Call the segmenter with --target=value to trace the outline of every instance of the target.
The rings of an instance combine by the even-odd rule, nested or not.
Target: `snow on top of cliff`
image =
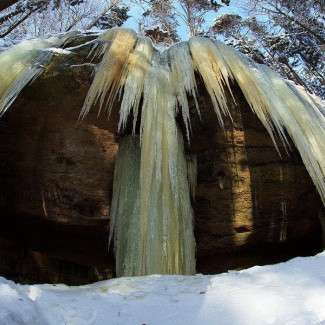
[[[0,277],[0,324],[13,325],[62,325],[66,324],[85,325],[142,325],[180,325],[184,324],[199,325],[222,325],[226,324],[237,325],[289,324],[294,325],[325,324],[325,252],[312,257],[296,258],[288,262],[267,266],[258,266],[242,271],[234,271],[217,275],[175,276],[162,276],[158,275],[129,278],[120,278],[77,287],[71,287],[63,285],[21,285]]]

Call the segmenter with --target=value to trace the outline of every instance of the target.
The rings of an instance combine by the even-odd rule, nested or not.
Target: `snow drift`
[[[284,324],[301,325],[325,325],[325,252],[313,257],[297,258],[284,263],[264,267],[257,266],[246,270],[208,276],[199,275],[193,276],[161,276],[155,275],[142,277],[120,278],[77,287],[70,287],[63,285],[20,285],[0,277],[0,324],[13,325],[62,325],[66,324],[87,325],[119,324],[124,325],[144,324],[151,325],[181,325],[185,324],[198,325],[227,325],[262,325],[267,324],[280,325]]]

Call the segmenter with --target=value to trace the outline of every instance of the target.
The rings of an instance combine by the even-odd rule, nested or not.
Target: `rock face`
[[[0,275],[24,282],[64,282],[70,284],[86,283],[114,276],[114,259],[112,253],[108,254],[108,244],[109,218],[115,157],[118,147],[118,138],[116,134],[117,108],[108,122],[105,116],[98,117],[96,108],[83,122],[78,122],[78,115],[92,78],[93,65],[84,63],[84,57],[80,53],[67,57],[56,57],[52,65],[42,77],[26,88],[10,111],[0,123],[0,210],[1,216],[0,239]],[[188,150],[198,156],[198,185],[196,198],[193,203],[197,245],[197,272],[213,273],[257,264],[279,261],[292,256],[316,253],[321,247],[321,236],[318,215],[321,208],[321,202],[314,186],[295,149],[288,156],[280,146],[283,155],[281,159],[264,128],[250,110],[241,93],[237,91],[238,105],[231,104],[234,123],[226,121],[225,131],[220,128],[208,98],[201,86],[200,106],[202,113],[202,121],[193,110],[192,116],[193,135]]]
[[[216,117],[206,96],[201,96],[202,122],[193,119],[192,150],[198,155],[198,184],[196,200],[194,206],[196,220],[195,224],[197,243],[198,270],[205,274],[246,266],[276,262],[297,255],[312,254],[321,248],[321,232],[318,216],[322,206],[319,196],[293,144],[288,155],[278,140],[280,156],[264,128],[257,118],[250,110],[242,94],[237,88],[237,105],[230,104],[234,123],[226,121],[225,131],[218,126]]]

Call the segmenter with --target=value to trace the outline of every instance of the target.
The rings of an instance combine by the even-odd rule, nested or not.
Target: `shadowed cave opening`
[[[0,275],[21,282],[63,282],[69,284],[81,284],[100,280],[114,276],[114,259],[112,250],[107,254],[109,211],[112,193],[112,178],[119,137],[114,130],[114,121],[109,127],[91,116],[79,125],[75,123],[77,112],[84,97],[86,86],[81,90],[77,81],[68,83],[59,75],[53,77],[56,91],[64,96],[50,96],[51,103],[38,89],[46,87],[45,80],[38,80],[28,87],[2,122],[0,137],[3,188],[1,194],[2,225],[0,232]],[[195,198],[192,203],[195,217],[195,235],[197,246],[197,273],[215,273],[262,264],[279,262],[297,256],[312,255],[322,250],[321,229],[318,216],[322,206],[319,196],[296,150],[288,156],[279,157],[269,136],[257,118],[253,114],[238,87],[234,85],[238,102],[236,106],[230,103],[234,122],[226,120],[224,131],[218,126],[217,119],[205,90],[201,84],[199,101],[202,119],[197,116],[193,104],[191,108],[192,137],[186,151],[197,156],[198,166],[198,183]],[[178,124],[184,129],[180,118]]]

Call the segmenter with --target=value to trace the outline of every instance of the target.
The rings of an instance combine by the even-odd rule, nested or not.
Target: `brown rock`
[[[197,196],[194,204],[197,245],[198,271],[205,273],[213,273],[229,269],[282,261],[293,256],[313,254],[321,249],[320,227],[317,215],[322,206],[319,196],[307,172],[295,147],[291,144],[291,151],[288,155],[279,140],[277,145],[283,157],[280,157],[274,146],[270,137],[256,116],[252,113],[241,92],[237,89],[237,105],[230,103],[233,121],[226,121],[224,130],[218,126],[217,119],[206,96],[201,96],[202,123],[196,117],[192,124],[193,132],[191,150],[198,155],[198,181]]]

